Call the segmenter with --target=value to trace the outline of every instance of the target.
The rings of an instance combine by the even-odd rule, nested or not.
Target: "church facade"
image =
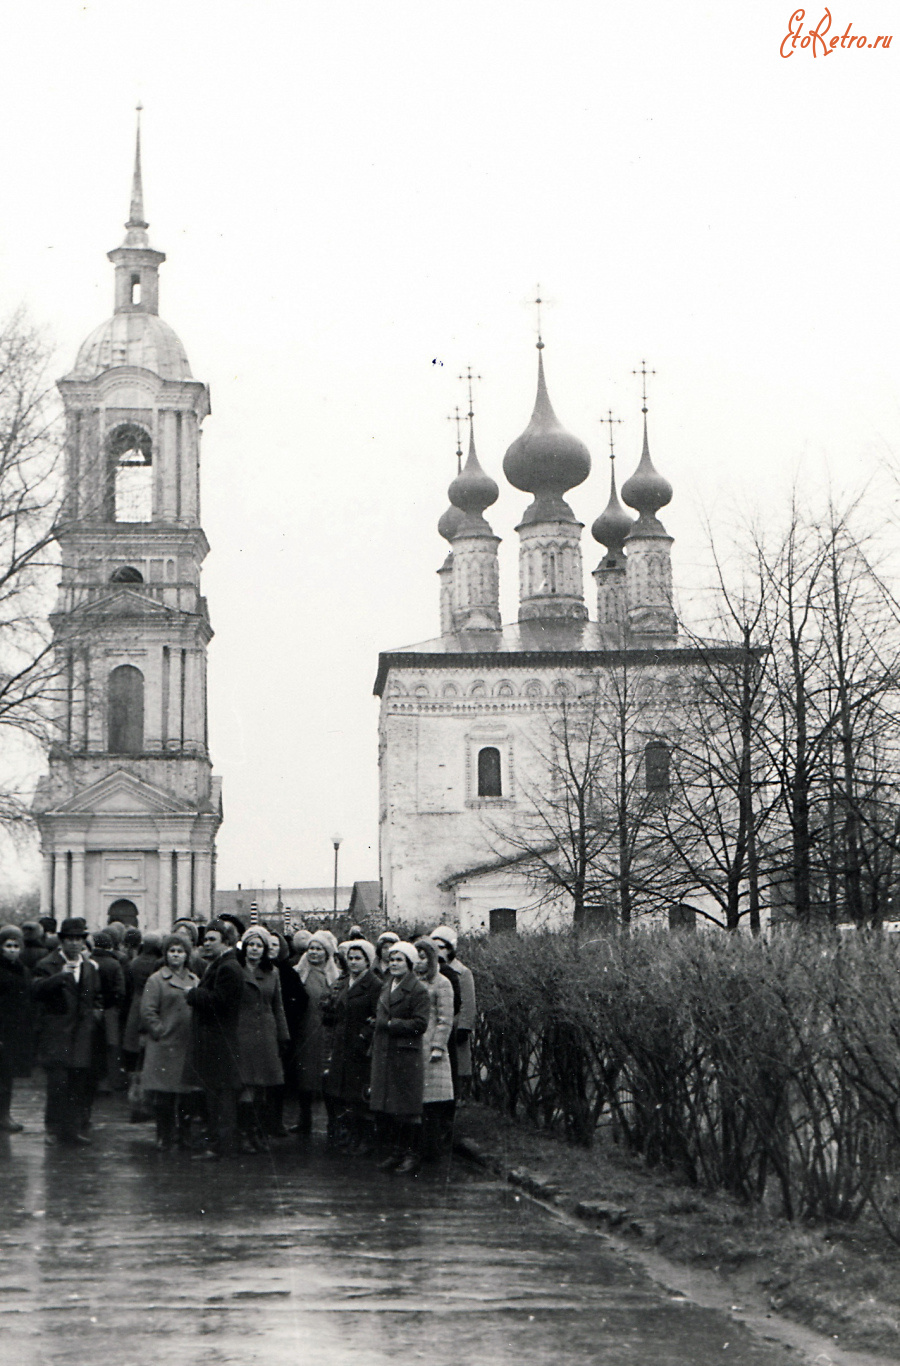
[[[671,539],[656,514],[671,500],[672,486],[657,472],[650,457],[645,396],[643,449],[637,468],[621,490],[635,517],[618,501],[613,462],[608,506],[593,524],[592,535],[606,550],[595,571],[596,615],[591,620],[585,600],[581,544],[582,529],[563,495],[586,479],[592,463],[586,446],[562,427],[550,402],[539,341],[537,395],[531,421],[503,458],[504,475],[513,486],[532,497],[519,522],[519,606],[517,622],[503,626],[499,613],[498,540],[483,514],[499,495],[498,485],[480,468],[469,411],[469,459],[449,488],[450,505],[437,527],[451,548],[439,573],[441,634],[432,640],[380,654],[375,693],[379,697],[380,861],[386,921],[406,925],[455,924],[462,934],[571,924],[574,906],[571,896],[535,876],[535,860],[523,855],[522,828],[540,826],[540,805],[555,781],[550,752],[561,715],[595,697],[615,678],[640,671],[646,703],[629,735],[636,781],[651,789],[668,783],[667,732],[701,658],[695,646],[680,637],[673,599]]]
[[[138,129],[130,215],[123,244],[108,254],[114,268],[114,313],[84,341],[71,372],[58,382],[66,417],[66,485],[60,535],[61,575],[52,624],[59,679],[55,742],[34,802],[43,855],[42,914],[84,916],[93,928],[115,918],[149,929],[167,929],[177,917],[207,918],[213,907],[216,833],[221,822],[221,781],[212,774],[208,748],[206,689],[207,648],[213,633],[199,578],[208,547],[201,525],[199,487],[201,426],[210,409],[209,388],[193,377],[182,343],[159,315],[159,269],[166,256],[150,246],[144,212]]]

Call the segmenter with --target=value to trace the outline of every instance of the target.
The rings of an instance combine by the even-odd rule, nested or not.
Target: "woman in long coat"
[[[271,941],[269,954],[279,978],[283,1008],[290,1041],[282,1051],[282,1062],[284,1073],[284,1084],[266,1089],[264,1127],[268,1137],[288,1137],[288,1132],[284,1124],[284,1103],[287,1098],[295,1099],[297,1094],[296,1061],[296,1048],[308,1002],[308,997],[291,960],[288,942],[278,931],[269,930]],[[310,937],[307,932],[304,948]]]
[[[300,1107],[298,1125],[298,1133],[301,1143],[312,1132],[312,1102],[322,1096],[323,1076],[327,1060],[327,1040],[320,1007],[340,973],[334,959],[334,947],[332,935],[318,931],[311,936],[306,950],[297,965],[296,970],[307,994],[308,1002],[297,1043],[297,1078]]]
[[[166,937],[162,943],[163,965],[148,978],[141,997],[140,1012],[142,1033],[145,1043],[142,1083],[144,1090],[152,1094],[156,1121],[156,1143],[160,1151],[168,1151],[177,1139],[179,1147],[187,1147],[190,1111],[185,1099],[197,1089],[182,1080],[192,1032],[192,1013],[187,1001],[187,992],[198,985],[200,979],[188,968],[188,949],[182,936],[173,934]]]
[[[0,1133],[21,1133],[24,1126],[12,1120],[10,1112],[14,1079],[30,1076],[34,1038],[34,1017],[31,993],[31,973],[22,960],[24,936],[17,926],[8,925],[0,929]]]
[[[243,1089],[238,1102],[239,1131],[245,1145],[256,1152],[263,1148],[265,1092],[267,1088],[282,1086],[284,1079],[280,1050],[287,1047],[290,1037],[282,1003],[280,980],[270,955],[271,938],[265,927],[253,925],[244,933],[237,955],[243,970],[242,993],[238,1018],[238,1066]]]
[[[449,1147],[455,1103],[454,1081],[450,1064],[449,1046],[454,1020],[454,995],[450,981],[440,971],[440,961],[437,948],[433,940],[424,936],[414,944],[418,952],[417,974],[428,990],[430,1003],[429,1023],[422,1040],[424,1073],[422,1137],[422,1156],[427,1160],[435,1160],[444,1149]]]
[[[387,1130],[393,1141],[392,1153],[380,1164],[384,1170],[396,1168],[399,1172],[413,1174],[418,1167],[417,1140],[421,1122],[424,1084],[424,1072],[421,1040],[428,1026],[430,1011],[429,992],[415,975],[414,967],[418,960],[418,951],[407,941],[398,941],[387,951],[388,972],[378,1000],[373,1046],[370,1105],[383,1132]]]
[[[367,1100],[370,1069],[370,1053],[376,1007],[383,983],[374,970],[375,948],[370,942],[360,939],[347,942],[343,947],[349,975],[337,982],[322,1007],[323,1022],[333,1028],[331,1056],[324,1080],[325,1096],[333,1101],[337,1112],[347,1131],[349,1144],[358,1152],[371,1149],[368,1132],[370,1112]]]

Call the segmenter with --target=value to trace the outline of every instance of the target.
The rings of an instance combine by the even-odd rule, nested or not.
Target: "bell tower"
[[[159,268],[166,256],[150,247],[143,207],[140,130],[138,125],[130,212],[123,244],[108,254],[115,268],[114,314],[85,340],[71,372],[58,382],[66,417],[66,467],[59,593],[51,619],[59,677],[56,739],[34,801],[43,852],[42,914],[83,915],[93,928],[113,919],[136,921],[142,929],[167,929],[177,916],[208,917],[213,903],[215,834],[221,821],[221,781],[212,775],[208,749],[206,686],[207,646],[213,634],[200,584],[201,567],[209,548],[199,520],[200,428],[210,409],[208,387],[194,378],[177,334],[159,317]]]

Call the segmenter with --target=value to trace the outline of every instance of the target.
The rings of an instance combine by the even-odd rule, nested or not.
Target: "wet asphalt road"
[[[28,1132],[0,1142],[0,1363],[4,1366],[326,1366],[376,1366],[423,1361],[438,1366],[522,1366],[562,1362],[576,1366],[705,1366],[726,1361],[746,1366],[780,1366],[797,1355],[756,1338],[721,1312],[699,1308],[661,1288],[587,1232],[567,1227],[508,1188],[454,1163],[448,1175],[413,1180],[381,1174],[369,1162],[329,1157],[315,1138],[307,1154],[285,1140],[270,1154],[207,1165],[154,1152],[152,1126],[124,1123],[122,1100],[102,1098],[95,1113],[95,1144],[90,1150],[44,1149],[38,1088],[19,1083],[14,1110]]]

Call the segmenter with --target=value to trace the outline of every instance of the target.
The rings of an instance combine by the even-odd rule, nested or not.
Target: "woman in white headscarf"
[[[394,1169],[403,1174],[415,1174],[418,1168],[418,1151],[423,1102],[424,1072],[421,1040],[429,1024],[430,1004],[428,990],[413,972],[419,953],[408,941],[399,941],[390,945],[387,957],[388,975],[383,984],[377,1006],[372,1060],[370,1104],[382,1133],[391,1146],[391,1154],[380,1164],[384,1170]]]
[[[312,1109],[314,1101],[322,1097],[323,1075],[327,1059],[327,1039],[321,1011],[321,1004],[340,975],[335,959],[335,946],[333,936],[323,931],[316,931],[311,937],[308,945],[296,968],[307,994],[308,1002],[297,1044],[297,1078],[299,1101],[298,1137],[303,1143],[312,1131]]]

